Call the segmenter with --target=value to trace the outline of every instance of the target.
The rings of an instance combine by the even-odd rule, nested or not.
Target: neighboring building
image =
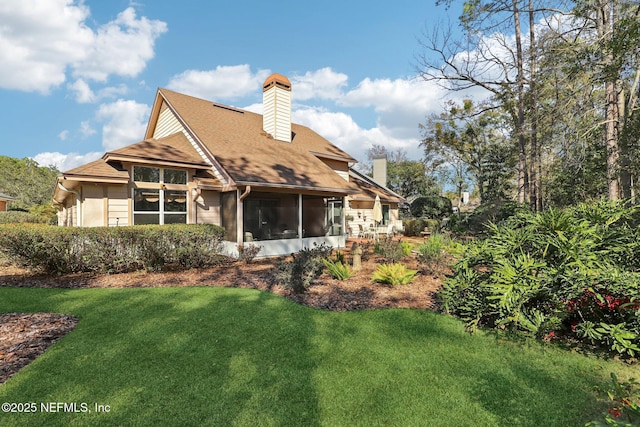
[[[383,228],[388,229],[391,225],[397,233],[403,230],[402,222],[399,218],[399,205],[405,201],[404,198],[386,187],[386,158],[382,159],[374,159],[373,168],[373,178],[365,175],[353,169],[349,170],[350,182],[358,187],[359,192],[348,197],[348,205],[345,215],[354,218],[348,222],[348,226],[351,230],[351,234],[356,235],[361,231],[371,230],[374,226],[378,229]],[[373,212],[376,196],[380,200],[382,212],[382,221],[377,225],[373,218]]]
[[[163,89],[158,90],[143,142],[105,153],[101,159],[62,173],[58,178],[53,199],[59,209],[58,224],[68,226],[119,226],[139,224],[204,223],[220,225],[226,229],[225,242],[228,253],[235,253],[238,244],[253,242],[262,246],[261,256],[288,254],[317,243],[326,243],[335,247],[344,246],[346,229],[344,209],[347,196],[361,194],[363,190],[356,179],[352,182],[350,167],[356,160],[307,127],[291,123],[291,84],[286,77],[274,73],[263,84],[264,116]],[[383,195],[389,191],[373,184]]]
[[[14,199],[14,198],[10,196],[0,193],[0,212],[6,212],[8,208],[7,206],[9,201],[15,200]]]

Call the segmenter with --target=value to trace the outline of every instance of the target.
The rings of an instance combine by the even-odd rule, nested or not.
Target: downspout
[[[242,201],[250,194],[251,190],[251,186],[249,185],[250,186],[246,186],[245,190],[240,196],[240,201]]]
[[[239,194],[238,198],[236,218],[237,222],[236,226],[237,228],[237,244],[241,246],[244,242],[244,229],[243,206],[243,200],[250,194],[251,190],[251,186],[246,186],[244,191],[241,195],[239,188],[236,193]]]
[[[78,206],[78,214],[77,212],[78,218],[78,226],[82,226],[82,209],[81,196],[79,191],[73,190],[68,189],[65,187],[59,182],[57,184],[59,188],[63,191],[76,195]]]

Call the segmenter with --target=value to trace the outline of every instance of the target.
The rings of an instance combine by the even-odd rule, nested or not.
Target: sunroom
[[[323,243],[336,247],[345,247],[344,195],[325,195],[260,191],[245,191],[223,193],[221,199],[221,224],[226,231],[227,252],[234,253],[237,249],[236,244],[261,246],[260,256],[280,255],[296,252],[304,248]]]

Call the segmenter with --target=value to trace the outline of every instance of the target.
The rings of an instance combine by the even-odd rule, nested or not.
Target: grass
[[[71,402],[110,405],[110,413],[56,413],[12,414],[0,413],[0,423],[4,426],[222,425],[227,426],[423,426],[576,426],[598,417],[603,408],[592,388],[608,379],[610,370],[625,378],[631,371],[615,362],[589,358],[535,342],[511,340],[494,333],[467,334],[461,321],[426,311],[401,309],[335,313],[310,309],[269,293],[246,289],[204,288],[106,289],[81,290],[0,288],[0,312],[25,312],[46,311],[75,314],[79,319],[78,327],[0,388],[0,402]]]

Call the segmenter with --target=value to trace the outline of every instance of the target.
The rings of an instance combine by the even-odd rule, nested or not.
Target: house
[[[0,212],[6,212],[7,210],[7,206],[8,202],[14,200],[14,198],[10,196],[0,193]]]
[[[374,228],[388,230],[391,226],[398,232],[403,229],[402,222],[399,218],[399,204],[406,202],[403,197],[387,188],[386,157],[378,157],[373,159],[373,178],[352,169],[349,170],[350,182],[358,188],[359,192],[348,196],[347,208],[345,212],[345,216],[354,218],[348,221],[348,226],[351,230],[351,234],[358,234],[361,230],[366,231]],[[381,202],[382,220],[376,224],[373,212],[376,197]]]
[[[53,198],[58,210],[58,223],[62,226],[120,226],[140,224],[200,223],[221,225],[225,230],[225,249],[230,254],[237,253],[237,245],[249,242],[262,246],[261,256],[288,254],[323,242],[336,247],[345,246],[345,206],[348,196],[362,194],[361,181],[352,181],[351,167],[357,160],[309,128],[291,122],[291,83],[286,77],[274,73],[263,82],[263,115],[162,89],[157,92],[143,141],[104,154],[101,159],[65,172],[58,176]],[[386,189],[367,182],[367,187],[373,185],[383,194]]]

